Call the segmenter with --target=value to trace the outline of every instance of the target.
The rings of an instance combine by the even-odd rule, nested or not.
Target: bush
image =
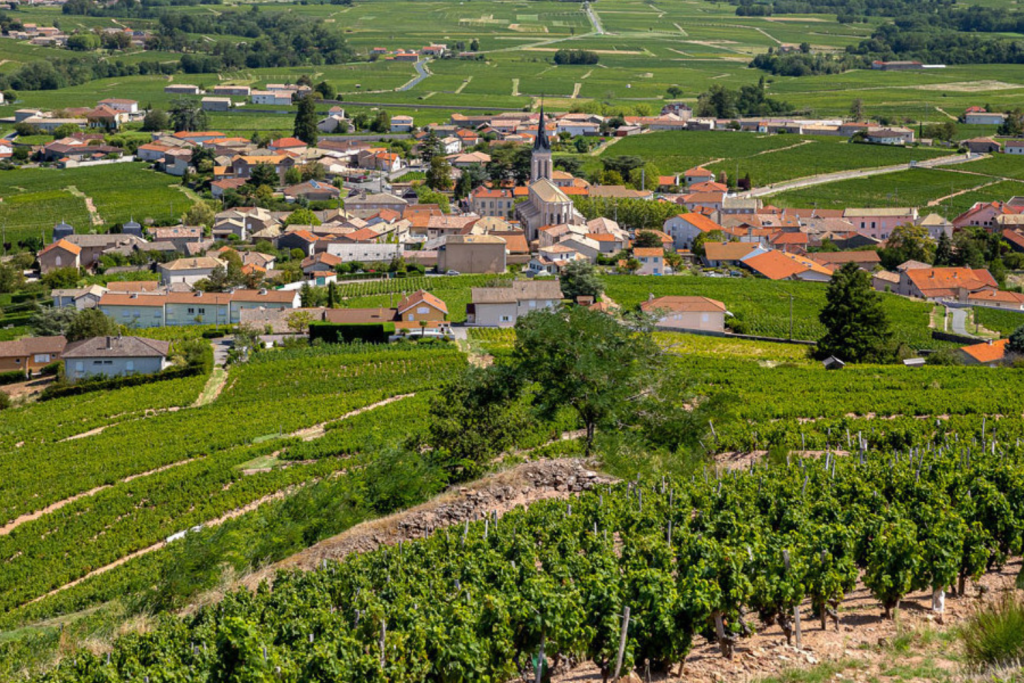
[[[4,392],[0,391],[0,411],[10,408],[11,404],[11,400],[9,396]]]
[[[40,371],[40,375],[45,376],[54,376],[58,375],[62,366],[62,361],[58,360],[44,366]]]
[[[1006,592],[1001,599],[980,606],[968,619],[959,632],[968,664],[975,669],[986,669],[992,667],[1016,665],[1024,659],[1024,599],[1016,592]]]
[[[0,373],[0,385],[6,385],[25,381],[26,377],[24,372],[17,370],[13,371],[9,371]]]
[[[329,344],[359,342],[379,344],[387,342],[390,335],[395,333],[395,323],[387,322],[385,323],[357,324],[310,323],[309,333],[310,343],[318,341]]]

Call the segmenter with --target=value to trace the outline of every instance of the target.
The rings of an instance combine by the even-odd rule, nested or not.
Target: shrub
[[[7,409],[11,406],[11,400],[8,394],[4,392],[0,391],[0,411]]]
[[[975,669],[986,669],[992,667],[1015,665],[1024,659],[1024,599],[1015,590],[1004,594],[1001,599],[980,606],[967,620],[962,626],[959,632],[968,664]]]
[[[0,373],[0,385],[6,385],[25,381],[26,377],[24,372],[17,370]]]
[[[310,342],[321,341],[328,344],[347,343],[358,341],[369,343],[386,343],[390,335],[395,333],[395,323],[386,322],[385,323],[353,324],[311,323],[309,331]]]

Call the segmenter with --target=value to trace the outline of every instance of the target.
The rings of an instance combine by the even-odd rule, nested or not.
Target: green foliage
[[[42,280],[44,285],[51,289],[59,289],[76,288],[81,275],[78,268],[70,266],[66,267],[57,268],[43,275]]]
[[[312,94],[308,94],[299,100],[298,106],[296,112],[293,131],[293,136],[311,146],[315,146],[318,139],[317,116],[315,105],[315,101]]]
[[[563,297],[574,302],[581,296],[589,296],[598,299],[604,290],[603,282],[597,275],[594,265],[587,261],[574,261],[563,267],[559,279]]]
[[[826,303],[818,317],[827,333],[818,341],[818,353],[822,358],[833,355],[847,362],[885,362],[892,357],[891,339],[892,333],[879,294],[874,291],[867,273],[851,262],[846,264],[834,273],[826,294]]]
[[[309,335],[311,343],[319,340],[325,343],[332,344],[358,342],[377,344],[386,343],[390,335],[394,334],[395,328],[394,323],[341,324],[314,322],[309,325]]]
[[[66,328],[65,335],[69,342],[104,336],[116,336],[120,330],[116,322],[97,308],[88,308],[77,312],[74,318]]]
[[[1024,602],[1018,593],[1008,591],[995,601],[981,603],[958,631],[969,665],[976,670],[983,671],[989,668],[1005,666],[1011,667],[1017,666],[1024,657]]]
[[[874,535],[867,540],[867,570],[864,576],[864,583],[871,591],[873,596],[881,602],[887,618],[891,615],[891,610],[897,607],[902,597],[912,590],[922,562],[916,527],[912,521],[898,517],[892,520],[878,520]]]
[[[1024,354],[1024,325],[1022,325],[1014,330],[1010,336],[1007,345],[1007,352],[1017,354]]]

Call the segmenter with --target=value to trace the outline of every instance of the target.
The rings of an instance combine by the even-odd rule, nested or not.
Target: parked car
[[[460,274],[458,271],[454,270],[448,270],[446,273],[447,276],[459,276]]]

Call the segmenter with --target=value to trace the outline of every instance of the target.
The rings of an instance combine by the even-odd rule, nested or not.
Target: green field
[[[144,163],[125,163],[105,166],[63,170],[46,168],[22,169],[0,172],[0,218],[9,242],[44,233],[47,239],[54,225],[63,220],[74,226],[78,232],[103,232],[114,223],[127,221],[132,218],[140,222],[146,218],[178,218],[194,203],[174,177],[152,171]],[[92,217],[86,207],[85,197],[91,198],[97,213]]]

